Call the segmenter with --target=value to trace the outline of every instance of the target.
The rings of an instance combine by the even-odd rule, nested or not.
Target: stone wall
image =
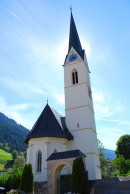
[[[47,182],[45,181],[43,182],[34,182],[34,194],[47,194]]]

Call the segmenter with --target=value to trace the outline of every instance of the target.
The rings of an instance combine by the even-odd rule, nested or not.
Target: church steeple
[[[83,60],[84,56],[84,50],[82,48],[79,37],[76,27],[73,16],[72,11],[71,9],[70,27],[69,41],[68,54],[69,54],[70,49],[73,47],[81,57]]]

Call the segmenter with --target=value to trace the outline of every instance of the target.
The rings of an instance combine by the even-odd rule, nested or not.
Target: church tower
[[[70,26],[69,45],[68,52],[64,64],[64,77],[65,99],[65,117],[61,116],[57,111],[50,107],[48,103],[46,105],[36,121],[34,125],[24,141],[28,144],[27,155],[27,163],[31,163],[33,168],[34,180],[36,182],[47,182],[48,194],[57,194],[57,179],[60,175],[60,173],[64,173],[64,169],[68,174],[67,170],[69,170],[70,174],[72,170],[73,160],[78,157],[82,157],[85,163],[86,170],[88,171],[88,176],[89,180],[95,180],[101,178],[100,164],[99,160],[95,122],[93,105],[91,88],[90,79],[89,75],[90,73],[85,52],[82,48],[72,13],[71,14]],[[62,172],[60,170],[65,167]]]
[[[90,180],[97,179],[101,179],[100,165],[98,153],[97,138],[95,123],[93,104],[91,88],[90,79],[90,73],[85,52],[82,48],[81,44],[76,27],[73,16],[71,11],[69,43],[68,52],[64,64],[64,77],[65,99],[65,107],[66,125],[69,130],[75,139],[67,144],[67,150],[73,150],[78,149],[82,151],[86,156],[86,161],[85,159],[86,166],[86,170],[88,170],[88,175]]]

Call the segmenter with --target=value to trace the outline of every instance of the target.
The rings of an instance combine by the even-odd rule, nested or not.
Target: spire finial
[[[70,4],[70,10],[72,14],[72,6]]]
[[[48,97],[47,99],[47,105],[48,103]]]

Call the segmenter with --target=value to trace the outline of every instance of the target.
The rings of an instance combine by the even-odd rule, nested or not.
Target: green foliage
[[[15,190],[10,190],[12,191],[7,192],[7,194],[17,194],[19,193]]]
[[[4,167],[5,169],[9,169],[13,167],[14,161],[12,160],[8,160],[10,161],[7,161]]]
[[[12,155],[13,160],[15,160],[17,158],[18,154],[19,153],[15,150],[13,150]]]
[[[129,159],[130,159],[130,135],[124,135],[120,137],[116,144],[117,145],[116,152],[118,158],[121,154],[126,160]]]
[[[116,170],[117,173],[118,171],[118,175],[124,175],[128,173],[129,170],[130,172],[130,160],[127,160],[121,155],[117,157],[113,160],[112,164],[113,166]]]
[[[4,168],[4,164],[1,164],[0,162],[0,170],[3,170]]]
[[[20,168],[15,168],[13,172],[10,176],[8,182],[8,183],[11,189],[18,189],[20,187],[20,183],[23,171],[23,167],[18,167]]]
[[[62,194],[64,190],[64,193],[67,193],[71,191],[71,174],[62,174],[64,175],[60,175],[60,187],[61,187],[60,191]]]
[[[98,140],[98,144],[99,156],[100,163],[101,171],[102,178],[106,178],[111,177],[111,172],[112,166],[111,162],[107,159],[103,151],[104,148],[100,140]]]
[[[6,193],[9,194],[25,194],[25,192],[24,191],[16,190],[12,190]]]
[[[0,186],[7,187],[5,188],[12,189],[17,189],[19,188],[22,175],[23,171],[23,170],[22,166],[21,168],[15,168],[13,172],[11,173],[7,173],[7,172],[0,176]]]
[[[3,173],[5,174],[0,175],[0,186],[2,187],[6,187],[7,189],[8,185],[9,176],[11,176],[7,173]]]
[[[20,188],[22,190],[26,192],[32,192],[33,190],[34,184],[33,180],[32,165],[30,164],[25,164],[22,175],[21,179]]]
[[[12,160],[12,155],[9,153],[1,149],[0,150],[0,161]]]
[[[120,137],[116,144],[117,146],[115,153],[117,154],[117,157],[113,160],[112,164],[115,169],[115,172],[119,174],[117,175],[127,175],[129,173],[130,169],[130,135],[124,135]]]
[[[25,163],[25,159],[24,156],[19,156],[15,159],[14,163],[13,168],[24,167]]]
[[[2,149],[11,153],[13,150],[17,150],[18,152],[23,151],[25,151],[27,147],[27,145],[23,144],[24,141],[26,137],[29,132],[29,130],[18,124],[13,120],[8,118],[4,114],[0,113],[0,149]]]
[[[71,184],[72,188],[72,192],[83,194],[88,194],[89,192],[88,178],[84,167],[83,159],[81,158],[76,158],[73,162],[72,175],[72,179]]]

